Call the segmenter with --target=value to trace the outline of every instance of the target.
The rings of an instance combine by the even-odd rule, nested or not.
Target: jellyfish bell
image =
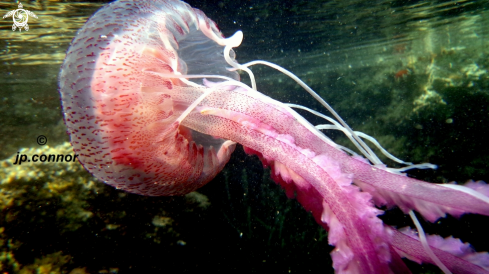
[[[105,182],[120,189],[143,195],[179,195],[193,191],[209,181],[223,168],[235,146],[233,142],[199,133],[182,124],[183,117],[179,118],[191,105],[207,88],[201,84],[204,77],[220,77],[226,80],[239,80],[238,72],[226,69],[229,65],[223,56],[224,48],[229,46],[225,56],[229,60],[235,59],[231,47],[241,43],[242,33],[229,38],[224,38],[213,21],[200,11],[178,1],[157,1],[135,2],[128,7],[124,1],[109,4],[94,15],[77,34],[68,52],[60,73],[60,89],[65,119],[74,149],[86,169]]]

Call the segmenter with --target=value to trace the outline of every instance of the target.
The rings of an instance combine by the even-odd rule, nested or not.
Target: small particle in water
[[[99,37],[104,39],[108,37],[105,35],[99,35],[101,36]]]
[[[107,224],[106,227],[107,230],[113,230],[117,229],[120,225],[114,224]]]
[[[423,126],[419,124],[415,124],[414,127],[417,129],[421,129],[419,130],[423,129]]]
[[[177,243],[177,244],[181,246],[185,246],[186,244],[186,242],[182,240],[178,240]]]
[[[448,124],[449,124],[453,123],[453,119],[452,118],[448,118],[448,120],[447,118],[445,122]]]
[[[173,223],[173,219],[169,217],[159,216],[155,216],[152,221],[152,224],[157,227],[164,227],[172,224]]]
[[[83,268],[76,268],[72,270],[69,274],[88,274],[88,272],[87,272],[85,267]]]

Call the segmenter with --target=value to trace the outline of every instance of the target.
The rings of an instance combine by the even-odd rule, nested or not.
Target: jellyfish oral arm
[[[371,166],[366,160],[360,157],[351,157],[336,147],[324,141],[308,128],[313,125],[305,125],[303,121],[299,121],[281,106],[277,107],[272,103],[259,100],[260,96],[252,96],[253,90],[242,91],[238,89],[230,91],[217,91],[201,102],[207,107],[201,107],[199,114],[189,115],[183,124],[210,135],[223,137],[244,145],[248,152],[259,155],[263,162],[272,169],[274,180],[281,184],[288,193],[289,197],[296,197],[307,210],[312,210],[317,222],[330,229],[331,235],[344,235],[345,239],[341,237],[330,239],[330,243],[342,250],[346,247],[357,251],[354,256],[363,254],[369,248],[353,245],[347,240],[353,232],[352,239],[360,239],[363,234],[355,230],[366,231],[369,236],[361,240],[365,243],[370,242],[370,249],[378,258],[368,258],[368,262],[377,262],[380,270],[390,260],[383,257],[387,251],[382,250],[383,246],[377,247],[378,239],[368,238],[374,235],[379,238],[389,239],[391,234],[374,225],[379,221],[376,215],[381,213],[368,202],[372,197],[377,205],[398,205],[407,213],[414,208],[430,221],[434,221],[447,213],[458,216],[466,212],[489,215],[489,207],[487,203],[487,197],[478,192],[470,193],[420,181],[392,172],[385,168]],[[368,227],[343,227],[359,216],[370,216],[365,220],[360,220]],[[233,97],[235,101],[225,100],[228,104],[220,106],[224,109],[212,108],[212,102],[219,98],[224,99],[228,96]],[[472,183],[469,189],[487,190],[485,183]],[[331,212],[338,206],[337,201],[345,208],[351,207],[352,211]],[[317,208],[311,200],[318,201],[324,206]],[[354,211],[360,208],[367,210],[368,214]],[[361,187],[364,192],[360,192],[351,182]],[[337,270],[348,266],[340,264],[335,267]],[[362,207],[354,204],[363,199]],[[359,273],[368,273],[368,269],[362,269]],[[427,259],[423,261],[434,263],[434,259]],[[341,223],[341,229],[334,226]],[[478,200],[473,198],[479,194]],[[419,239],[411,240],[419,243]],[[214,122],[204,122],[210,119]]]

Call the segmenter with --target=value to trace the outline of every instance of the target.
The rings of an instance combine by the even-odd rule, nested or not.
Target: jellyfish
[[[328,233],[328,242],[336,247],[331,254],[336,273],[384,273],[408,271],[400,257],[436,264],[446,273],[488,273],[486,253],[475,253],[465,244],[458,240],[425,235],[414,214],[414,209],[431,222],[448,214],[459,216],[464,213],[489,214],[489,189],[484,182],[470,182],[464,186],[453,184],[433,184],[406,177],[403,171],[412,168],[433,168],[431,164],[415,165],[401,161],[380,148],[386,156],[407,166],[399,169],[385,167],[364,140],[381,147],[372,137],[352,130],[330,106],[298,77],[278,65],[260,60],[242,64],[238,63],[233,49],[241,44],[244,34],[240,31],[227,38],[223,37],[216,24],[202,12],[181,1],[168,0],[130,1],[115,1],[104,7],[88,20],[73,40],[60,71],[59,86],[65,121],[73,148],[83,166],[98,179],[121,190],[146,196],[182,195],[195,190],[212,180],[223,168],[238,142],[247,153],[257,155],[272,171],[272,178],[284,188],[288,197],[297,199],[303,206]],[[249,67],[258,64],[269,66],[291,77],[325,107],[336,119],[302,106],[281,103],[257,91],[255,78]],[[382,223],[377,216],[382,213],[378,206],[398,206],[414,220],[417,230],[399,231]],[[335,143],[319,130],[323,129],[340,130],[351,140],[363,156]],[[293,109],[304,109],[327,120],[329,124],[314,126]],[[251,79],[251,87],[239,81],[238,70],[244,71]]]

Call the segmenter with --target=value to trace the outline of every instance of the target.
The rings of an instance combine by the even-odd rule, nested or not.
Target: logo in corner
[[[28,10],[23,9],[23,5],[19,2],[18,7],[18,9],[8,12],[5,16],[4,14],[3,18],[7,18],[11,16],[13,17],[13,21],[12,30],[15,31],[18,27],[19,31],[21,31],[23,27],[27,32],[29,29],[29,27],[27,23],[28,21],[29,16],[31,16],[37,19],[37,16],[32,12]]]

